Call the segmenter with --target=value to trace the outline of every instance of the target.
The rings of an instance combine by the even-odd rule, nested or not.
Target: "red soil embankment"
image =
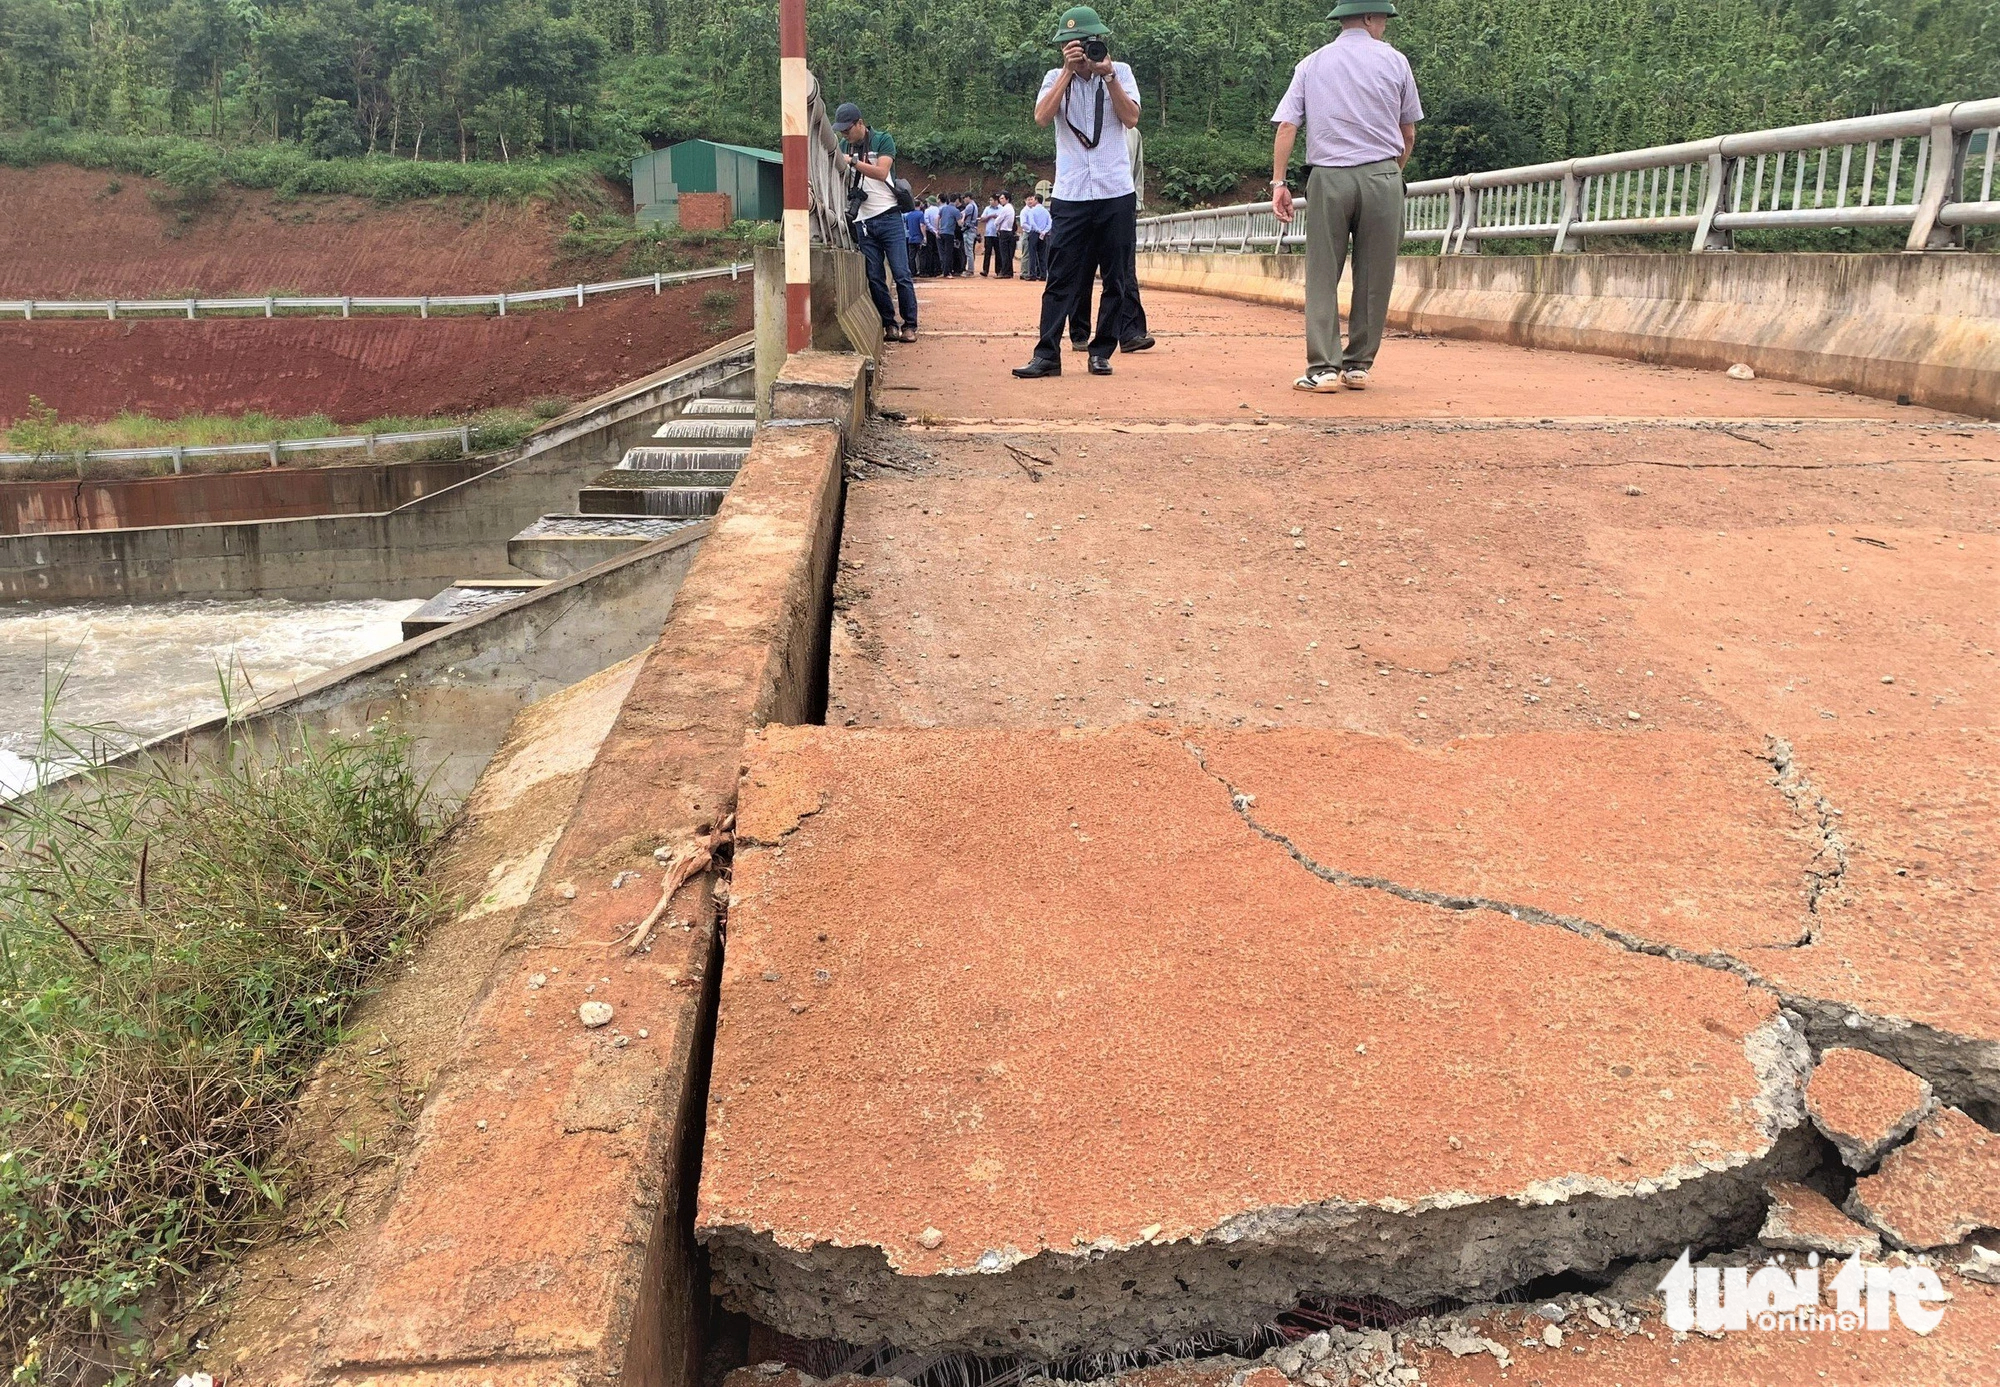
[[[179,210],[153,200],[162,185],[138,176],[54,165],[26,169],[0,168],[0,297],[62,298],[216,296],[273,292],[379,294],[482,292],[544,287],[575,277],[556,267],[568,209],[538,199],[516,204],[461,199],[435,199],[383,207],[353,196],[311,196],[285,202],[268,192],[226,188],[183,223]],[[606,206],[625,208],[626,196],[607,183],[603,189]]]
[[[54,407],[64,421],[96,422],[130,411],[168,418],[195,412],[234,414],[255,410],[286,416],[325,413],[344,425],[388,415],[453,415],[551,397],[586,398],[703,350],[750,327],[750,284],[743,281],[704,281],[654,294],[639,290],[592,299],[586,307],[489,317],[318,319],[0,323],[0,423],[22,417],[31,395]],[[734,297],[727,312],[704,309],[704,297],[721,291]]]

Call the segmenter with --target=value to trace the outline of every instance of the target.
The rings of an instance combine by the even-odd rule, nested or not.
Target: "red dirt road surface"
[[[750,326],[748,279],[601,296],[582,307],[489,317],[94,322],[50,321],[0,323],[0,356],[11,368],[0,374],[0,422],[20,417],[35,395],[69,421],[97,421],[128,411],[171,417],[190,412],[237,413],[256,409],[279,415],[327,413],[343,424],[391,414],[457,414],[494,406],[521,406],[541,397],[585,398],[705,349]],[[713,313],[702,305],[714,292],[732,296],[730,308]]]

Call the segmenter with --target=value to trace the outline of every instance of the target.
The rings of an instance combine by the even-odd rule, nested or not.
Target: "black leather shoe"
[[[1120,343],[1120,350],[1129,353],[1145,351],[1152,348],[1155,344],[1155,340],[1150,334],[1137,337]]]
[[[1022,379],[1037,379],[1051,377],[1058,377],[1063,373],[1059,360],[1047,360],[1036,356],[1028,364],[1013,369],[1012,375]]]
[[[1113,374],[1113,369],[1108,356],[1091,355],[1088,359],[1088,370],[1090,374],[1106,376]]]

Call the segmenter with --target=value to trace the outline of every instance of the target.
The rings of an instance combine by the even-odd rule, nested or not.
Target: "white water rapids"
[[[296,682],[399,642],[401,621],[419,602],[370,600],[316,603],[249,600],[0,607],[0,797],[33,782],[33,760],[43,741],[45,692],[60,682],[52,721],[69,728],[112,726],[129,739],[146,739],[217,714],[225,707],[218,670],[229,670],[235,702],[283,690]]]

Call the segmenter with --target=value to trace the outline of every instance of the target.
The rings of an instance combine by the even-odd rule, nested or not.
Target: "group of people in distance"
[[[918,277],[1016,277],[1016,255],[1021,256],[1020,280],[1044,280],[1051,215],[1039,193],[1028,193],[1017,210],[1009,190],[992,193],[983,208],[970,192],[947,196],[930,195],[922,204],[904,214],[905,236],[912,273]]]
[[[1029,193],[1018,210],[1006,191],[994,193],[984,208],[968,193],[901,210],[893,173],[895,143],[885,132],[868,128],[857,105],[845,103],[834,113],[848,167],[859,181],[853,223],[886,337],[914,342],[918,315],[911,263],[939,276],[970,275],[980,245],[986,254],[977,274],[1013,278],[1017,245],[1027,250],[1021,278],[1044,280],[1035,355],[1012,374],[1026,380],[1060,376],[1065,329],[1095,375],[1112,375],[1111,354],[1153,347],[1137,284],[1137,189],[1127,132],[1139,125],[1141,91],[1129,65],[1110,58],[1111,30],[1091,6],[1065,10],[1051,42],[1061,49],[1062,65],[1046,74],[1034,107],[1035,121],[1055,131],[1056,173],[1048,200]],[[1306,210],[1306,369],[1294,388],[1315,393],[1365,389],[1381,340],[1404,222],[1404,169],[1413,153],[1421,106],[1408,60],[1385,41],[1386,22],[1398,12],[1392,0],[1338,0],[1328,17],[1340,25],[1335,40],[1303,58],[1274,114],[1272,212],[1287,227]],[[1336,288],[1351,257],[1354,290],[1343,343]],[[1294,196],[1290,165],[1300,130],[1306,133],[1304,198]],[[1102,298],[1093,330],[1090,312],[1092,285],[1102,277]]]

